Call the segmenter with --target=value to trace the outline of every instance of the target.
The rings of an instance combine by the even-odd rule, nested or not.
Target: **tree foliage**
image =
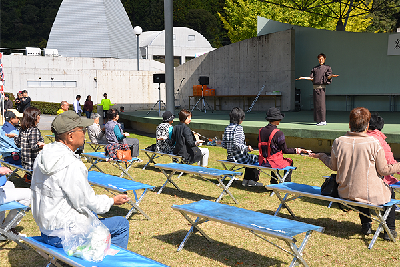
[[[1,46],[9,48],[23,48],[29,46],[37,46],[42,48],[46,46],[49,34],[57,12],[62,0],[1,0]]]
[[[328,7],[324,6],[317,7],[312,11],[316,13],[311,13],[267,3],[257,0],[226,0],[225,5],[225,15],[219,14],[220,19],[223,23],[231,42],[235,42],[256,36],[257,26],[257,16],[259,16],[289,24],[320,29],[335,30],[337,23],[337,19],[333,18],[339,11],[339,4],[333,4]],[[365,15],[359,16],[354,16],[362,13],[362,10],[352,10],[352,16],[347,21],[346,31],[362,32],[366,31],[372,24],[373,20],[372,16]],[[283,2],[287,3],[287,1],[281,0]],[[316,2],[322,0],[316,0]]]

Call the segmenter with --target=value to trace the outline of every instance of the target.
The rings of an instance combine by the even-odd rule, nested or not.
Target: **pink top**
[[[390,147],[386,141],[385,140],[387,137],[380,131],[376,129],[374,130],[368,130],[367,133],[370,136],[372,136],[376,138],[380,143],[380,144],[385,152],[385,157],[387,161],[388,164],[394,164],[398,162],[394,159],[394,157]],[[391,175],[387,175],[389,176],[384,176],[384,180],[388,185],[393,184],[398,182],[398,180],[394,177]]]

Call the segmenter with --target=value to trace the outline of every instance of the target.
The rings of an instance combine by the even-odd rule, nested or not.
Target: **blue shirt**
[[[4,132],[8,134],[12,131],[17,131],[18,134],[18,131],[14,125],[13,126],[10,122],[6,122],[4,123],[2,128]]]

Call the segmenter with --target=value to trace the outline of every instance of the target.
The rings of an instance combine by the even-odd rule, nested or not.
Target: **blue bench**
[[[107,144],[102,144],[90,142],[85,142],[85,144],[87,144],[95,151],[93,152],[98,152],[99,150],[103,148],[104,149]]]
[[[203,179],[212,182],[207,178],[213,178],[218,180],[218,184],[215,185],[222,187],[222,192],[215,202],[219,202],[225,194],[230,195],[237,205],[238,202],[234,197],[229,190],[230,185],[232,184],[234,180],[238,180],[237,177],[242,175],[242,172],[237,172],[204,167],[185,164],[170,163],[168,164],[156,164],[155,167],[161,170],[166,177],[166,181],[159,190],[157,194],[160,194],[165,186],[169,183],[175,186],[175,188],[181,191],[180,189],[172,179],[173,175],[178,172],[180,174],[178,178],[184,173],[193,174],[199,176]],[[224,184],[225,179],[229,179],[228,183]],[[170,174],[169,174],[165,171],[170,171]]]
[[[108,255],[100,262],[90,262],[73,256],[69,256],[64,252],[63,248],[58,248],[44,243],[40,236],[35,236],[33,237],[23,237],[21,238],[24,242],[28,244],[42,256],[48,260],[49,260],[48,267],[51,264],[58,266],[58,261],[63,262],[72,266],[77,266],[81,267],[84,266],[91,267],[95,266],[100,267],[111,267],[109,266],[118,267],[128,266],[133,267],[153,267],[168,266],[141,255],[121,248],[111,244],[111,248],[118,251],[118,253],[114,255]]]
[[[12,202],[4,203],[5,204],[0,204],[0,212],[14,210],[19,210],[18,214],[4,227],[2,229],[0,226],[0,237],[3,235],[4,239],[16,242],[19,245],[26,249],[29,249],[25,245],[20,242],[21,236],[17,235],[10,231],[12,225],[23,217],[30,208],[17,202],[13,201]]]
[[[53,134],[49,134],[51,135],[45,135],[45,137],[51,142],[49,143],[53,143],[55,140],[55,135]]]
[[[368,247],[371,250],[380,232],[384,229],[388,234],[394,243],[395,239],[391,233],[385,221],[393,205],[400,203],[400,200],[393,199],[389,202],[383,205],[378,206],[376,205],[339,198],[321,195],[321,188],[317,186],[312,186],[303,184],[299,184],[291,182],[287,182],[283,183],[265,186],[269,190],[273,190],[277,196],[281,203],[276,211],[274,215],[278,214],[282,207],[286,208],[291,215],[295,218],[296,217],[293,212],[286,203],[301,197],[306,197],[333,202],[339,203],[359,213],[361,213],[356,207],[368,208],[372,211],[370,216],[363,213],[362,214],[379,223],[379,225]],[[289,198],[289,194],[294,196]],[[282,197],[281,193],[286,194]],[[376,216],[372,216],[373,213]]]
[[[238,171],[244,168],[252,168],[257,169],[260,171],[277,180],[277,182],[281,183],[285,181],[285,179],[292,171],[297,169],[297,167],[292,166],[288,166],[284,168],[281,169],[277,168],[273,168],[256,165],[246,164],[236,162],[232,162],[227,160],[218,160],[216,161],[221,163],[224,169],[232,171]],[[276,177],[271,176],[267,171],[269,171],[273,172],[276,176]],[[284,172],[283,176],[280,174],[280,170]]]
[[[131,167],[133,163],[137,162],[140,159],[136,158],[132,158],[132,159],[128,161],[114,160],[110,158],[105,155],[105,152],[91,152],[89,153],[83,153],[82,152],[81,157],[86,157],[88,161],[91,165],[88,169],[89,171],[93,168],[95,168],[101,172],[104,173],[106,172],[102,171],[98,165],[98,163],[103,162],[107,162],[116,167],[122,171],[119,177],[123,177],[125,175],[131,179],[134,180],[132,176],[128,173],[128,171]]]
[[[172,161],[174,162],[178,162],[182,163],[182,157],[177,155],[164,153],[160,152],[152,151],[144,149],[141,150],[145,153],[149,160],[145,165],[143,168],[143,170],[151,163],[156,164],[156,162],[154,160],[160,157],[165,156],[171,158]]]
[[[302,258],[303,251],[313,231],[322,232],[323,227],[313,225],[274,216],[223,204],[218,203],[205,200],[200,201],[188,204],[178,205],[173,205],[172,209],[179,211],[190,223],[192,226],[179,246],[178,251],[182,250],[186,242],[195,229],[209,241],[212,242],[212,239],[206,235],[204,231],[198,225],[210,221],[214,221],[231,226],[237,227],[248,231],[288,253],[294,257],[290,266],[294,266],[299,263],[308,266],[303,257]],[[279,239],[284,241],[289,245],[291,252],[268,240],[262,236],[266,236]],[[305,236],[300,246],[297,246],[295,236],[305,233]],[[194,221],[189,215],[190,215],[197,217]]]
[[[27,169],[23,167],[21,166],[23,165],[18,165],[9,163],[3,160],[0,160],[0,163],[6,167],[10,168],[12,171],[13,172],[7,175],[9,177],[13,177],[11,176],[16,175],[18,171],[21,171],[32,175],[33,171],[34,170]]]
[[[88,180],[90,184],[102,187],[110,191],[115,191],[121,193],[125,193],[128,191],[132,190],[135,198],[135,201],[130,200],[129,203],[132,207],[128,213],[125,217],[127,220],[130,216],[136,210],[146,217],[149,221],[150,218],[143,210],[139,208],[139,204],[142,200],[149,189],[151,190],[154,189],[154,186],[149,185],[134,181],[99,172],[93,171],[88,171]],[[143,192],[139,198],[136,192],[138,190],[143,190]]]

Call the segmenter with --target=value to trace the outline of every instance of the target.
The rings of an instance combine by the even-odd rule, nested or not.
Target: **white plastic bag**
[[[103,260],[111,243],[111,236],[107,227],[89,210],[86,207],[82,209],[88,214],[90,219],[88,224],[82,224],[82,222],[68,221],[65,226],[65,234],[63,239],[62,237],[62,242],[63,248],[67,255],[82,258],[87,261],[98,262]]]

